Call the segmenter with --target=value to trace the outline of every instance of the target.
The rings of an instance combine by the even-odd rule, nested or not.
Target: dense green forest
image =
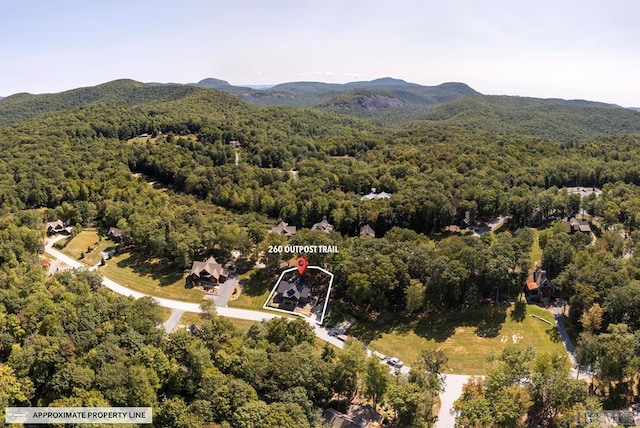
[[[313,352],[313,334],[301,324],[275,321],[258,325],[243,336],[211,312],[198,334],[176,333],[164,338],[155,325],[161,320],[153,303],[116,297],[101,289],[92,274],[64,274],[46,279],[36,255],[42,251],[42,222],[59,218],[75,225],[122,228],[132,250],[159,259],[181,271],[209,254],[226,261],[234,249],[253,262],[267,246],[285,239],[266,232],[281,220],[302,229],[292,243],[337,245],[341,252],[311,260],[330,267],[336,276],[333,305],[366,320],[385,314],[428,322],[431,313],[468,308],[517,296],[534,262],[531,257],[534,242],[543,250],[541,264],[568,305],[568,325],[577,342],[579,367],[593,373],[591,392],[605,407],[616,408],[637,401],[640,370],[638,320],[640,268],[636,255],[640,222],[640,113],[601,104],[470,95],[411,116],[370,117],[325,109],[251,106],[231,94],[189,86],[150,86],[131,81],[116,82],[47,96],[16,95],[0,100],[0,266],[0,364],[9,393],[0,393],[0,404],[158,404],[158,426],[197,426],[211,422],[241,426],[259,414],[264,426],[313,426],[319,423],[316,410],[334,399],[351,400],[367,367],[347,363],[348,355]],[[416,388],[420,411],[397,404],[395,421],[429,420],[431,400],[440,386],[409,378],[406,394]],[[500,215],[508,220],[499,232],[478,236],[445,232],[447,225],[482,224]],[[568,233],[556,219],[578,215],[583,209],[590,215],[595,239]],[[603,193],[581,198],[562,189],[567,186],[599,187]],[[305,230],[326,216],[336,229],[329,235]],[[368,223],[376,232],[376,239],[357,237],[359,228]],[[585,397],[581,389],[560,405],[570,408]],[[389,199],[362,200],[373,189],[391,194]],[[266,268],[277,268],[282,259],[265,255]],[[515,382],[512,378],[491,391],[501,394]],[[543,418],[531,403],[530,417]],[[149,185],[149,180],[163,185],[162,191]],[[309,372],[291,375],[291,367]],[[512,376],[525,376],[528,366]]]

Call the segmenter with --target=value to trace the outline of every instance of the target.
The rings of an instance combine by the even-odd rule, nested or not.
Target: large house
[[[203,262],[197,261],[193,262],[191,271],[189,275],[186,279],[186,284],[188,287],[201,286],[206,289],[212,289],[218,287],[219,285],[227,280],[229,275],[222,265],[216,262],[215,258],[210,257]]]
[[[565,219],[564,221],[567,227],[567,233],[572,234],[577,232],[586,233],[591,233],[591,229],[588,221],[584,220],[578,220],[574,217],[569,219]]]
[[[47,222],[46,227],[47,235],[51,236],[52,235],[59,234],[70,235],[72,231],[72,226],[66,226],[62,220],[58,220],[53,222]]]
[[[529,276],[526,281],[526,293],[529,298],[541,299],[550,297],[552,292],[552,287],[550,282],[547,277],[546,271],[539,268],[533,272],[533,275]]]
[[[122,230],[115,227],[111,227],[108,231],[107,236],[115,242],[121,242],[123,238],[124,234]]]
[[[283,235],[288,237],[291,236],[295,235],[296,231],[296,226],[291,226],[286,223],[287,222],[281,221],[278,225],[272,228],[271,231],[274,234]]]
[[[305,285],[299,284],[299,283],[282,280],[278,285],[276,292],[280,299],[284,304],[297,306],[298,305],[303,306],[307,304],[310,293],[310,288]]]
[[[328,234],[332,232],[334,230],[334,226],[330,224],[327,220],[326,216],[324,216],[322,221],[313,225],[311,229],[313,231],[320,231],[324,232]]]

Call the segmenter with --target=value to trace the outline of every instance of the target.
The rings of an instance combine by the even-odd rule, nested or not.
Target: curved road
[[[161,298],[145,294],[131,289],[103,276],[102,282],[105,287],[119,294],[137,299],[144,297],[152,297],[160,306],[179,311],[199,313],[202,312],[199,304]],[[226,317],[235,318],[259,322],[265,319],[272,319],[281,316],[276,314],[243,309],[224,307],[216,307],[217,314]],[[45,252],[51,256],[74,268],[88,269],[95,270],[96,266],[91,268],[53,248],[53,244],[58,241],[67,238],[61,235],[47,240],[45,244]],[[317,337],[339,348],[343,348],[345,343],[330,335],[326,329],[312,322]]]
[[[455,417],[449,413],[454,400],[458,398],[462,391],[462,386],[469,377],[464,375],[447,375],[445,382],[445,390],[440,394],[441,406],[436,427],[450,428],[455,422]],[[105,287],[119,294],[137,299],[144,297],[152,297],[161,306],[172,309],[172,313],[185,312],[191,312],[198,313],[202,312],[199,304],[155,297],[131,289],[103,276],[102,282]],[[243,309],[224,307],[216,307],[217,313],[222,316],[260,322],[265,319],[272,319],[281,316],[276,314]],[[74,268],[97,270],[97,265],[90,268],[78,261],[53,248],[53,244],[58,241],[67,238],[61,235],[45,240],[45,252],[51,256]],[[328,334],[326,329],[310,321],[310,323],[314,328],[316,337],[341,349],[345,347],[343,342]]]

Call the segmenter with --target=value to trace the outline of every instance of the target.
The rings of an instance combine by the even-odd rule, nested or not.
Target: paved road
[[[128,288],[110,279],[103,277],[103,285],[107,288],[119,294],[132,297],[136,299],[144,297],[152,297],[160,306],[185,312],[191,312],[198,313],[202,312],[199,304],[161,298],[153,296],[149,296],[145,294]],[[216,307],[217,314],[221,316],[241,319],[259,322],[265,319],[272,319],[281,316],[277,314],[243,309],[223,307]],[[88,269],[84,264],[68,256],[53,248],[53,244],[58,241],[66,238],[66,236],[57,236],[46,241],[45,252],[74,268]],[[344,343],[336,338],[329,335],[326,329],[312,322],[310,322],[314,328],[316,336],[325,341],[341,349],[344,348]]]
[[[470,376],[462,375],[454,375],[448,374],[445,383],[445,390],[441,394],[441,406],[436,427],[449,428],[454,426],[455,419],[449,412],[454,402],[461,394],[462,386]],[[166,331],[172,330],[171,324],[178,322],[180,316],[185,312],[201,313],[200,304],[179,301],[149,296],[154,298],[160,306],[172,309],[172,316],[163,324]],[[217,313],[222,316],[259,322],[265,319],[272,319],[281,315],[272,313],[225,307],[217,307]],[[57,236],[48,240],[45,246],[46,253],[74,268],[88,269],[85,265],[53,248],[54,242],[67,238],[64,236]],[[103,277],[103,286],[119,294],[132,297],[136,299],[147,296],[143,293],[130,289],[107,278]],[[340,349],[344,348],[344,342],[330,335],[326,329],[309,320],[318,338],[335,346]],[[408,366],[403,368],[403,373],[409,370]],[[91,268],[96,269],[97,265]]]

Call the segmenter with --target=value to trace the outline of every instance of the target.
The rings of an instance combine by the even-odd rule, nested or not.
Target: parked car
[[[387,364],[388,364],[393,367],[400,368],[405,364],[402,361],[395,357],[388,359]]]

